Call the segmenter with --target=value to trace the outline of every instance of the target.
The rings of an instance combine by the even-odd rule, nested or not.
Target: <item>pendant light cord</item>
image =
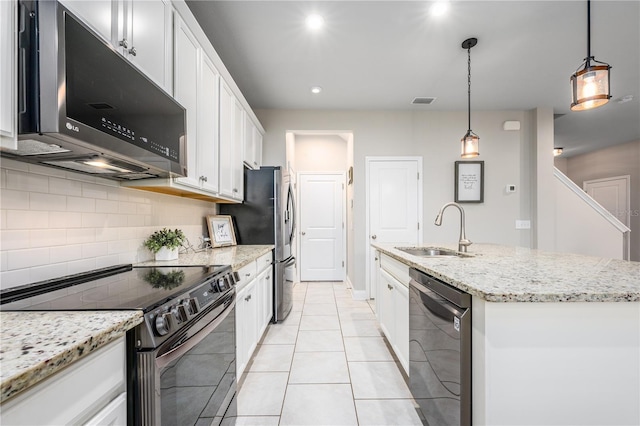
[[[471,47],[468,47],[468,100],[468,132],[471,132],[471,127],[470,123],[471,121],[470,110],[471,88],[471,66],[470,51]]]
[[[590,34],[591,20],[590,5],[591,1],[589,0],[587,2],[587,19],[588,23],[587,28],[587,56],[586,60],[587,66],[589,65],[591,58],[592,60],[591,53],[591,38]]]

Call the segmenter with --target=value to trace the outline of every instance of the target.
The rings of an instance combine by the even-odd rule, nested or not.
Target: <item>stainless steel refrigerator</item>
[[[294,192],[291,186],[289,174],[280,167],[262,167],[257,170],[244,169],[244,202],[240,204],[221,204],[219,208],[220,213],[232,216],[237,236],[237,243],[246,245],[259,244],[271,244],[275,245],[273,269],[274,301],[273,322],[283,321],[291,310],[293,303],[292,294],[296,260],[292,252],[292,246],[295,230],[295,207]]]

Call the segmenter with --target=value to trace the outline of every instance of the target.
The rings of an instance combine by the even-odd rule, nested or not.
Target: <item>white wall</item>
[[[329,171],[346,173],[348,166],[347,141],[338,135],[301,135],[297,134],[295,137],[295,170],[299,172],[324,172]]]
[[[134,263],[150,259],[153,255],[141,244],[153,231],[162,227],[181,228],[194,246],[199,243],[199,236],[207,235],[204,216],[216,213],[216,204],[120,187],[117,182],[94,178],[89,176],[2,159],[0,174],[0,287],[4,288],[119,264]]]
[[[441,205],[454,199],[454,162],[460,160],[460,139],[467,130],[466,112],[390,111],[314,111],[292,110],[256,110],[256,114],[267,131],[264,138],[263,163],[273,165],[285,165],[285,135],[287,131],[311,131],[339,129],[353,132],[354,162],[354,268],[349,271],[349,277],[356,290],[365,290],[365,248],[368,243],[365,233],[365,156],[422,156],[424,160],[424,242],[457,242],[459,221],[456,214],[447,211],[442,227],[436,227],[433,222]],[[529,132],[504,132],[501,125],[507,120],[529,121],[528,115],[521,111],[472,112],[472,128],[480,137],[480,160],[485,160],[485,202],[481,204],[466,204],[467,236],[471,241],[526,246],[530,244],[529,230],[515,230],[515,219],[530,219],[528,206],[530,201],[528,168],[522,168],[530,161]],[[518,186],[517,193],[507,194],[504,189],[510,183]]]

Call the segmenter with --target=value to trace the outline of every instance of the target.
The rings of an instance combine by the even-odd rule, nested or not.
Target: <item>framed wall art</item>
[[[455,161],[455,194],[454,198],[455,202],[464,203],[483,203],[484,199],[484,161]]]
[[[235,246],[236,242],[235,233],[231,216],[227,215],[207,215],[207,224],[212,247]]]

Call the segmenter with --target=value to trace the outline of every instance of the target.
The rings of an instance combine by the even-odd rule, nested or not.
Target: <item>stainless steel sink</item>
[[[415,256],[422,257],[471,257],[468,255],[452,250],[440,248],[432,247],[396,247],[396,249]]]

